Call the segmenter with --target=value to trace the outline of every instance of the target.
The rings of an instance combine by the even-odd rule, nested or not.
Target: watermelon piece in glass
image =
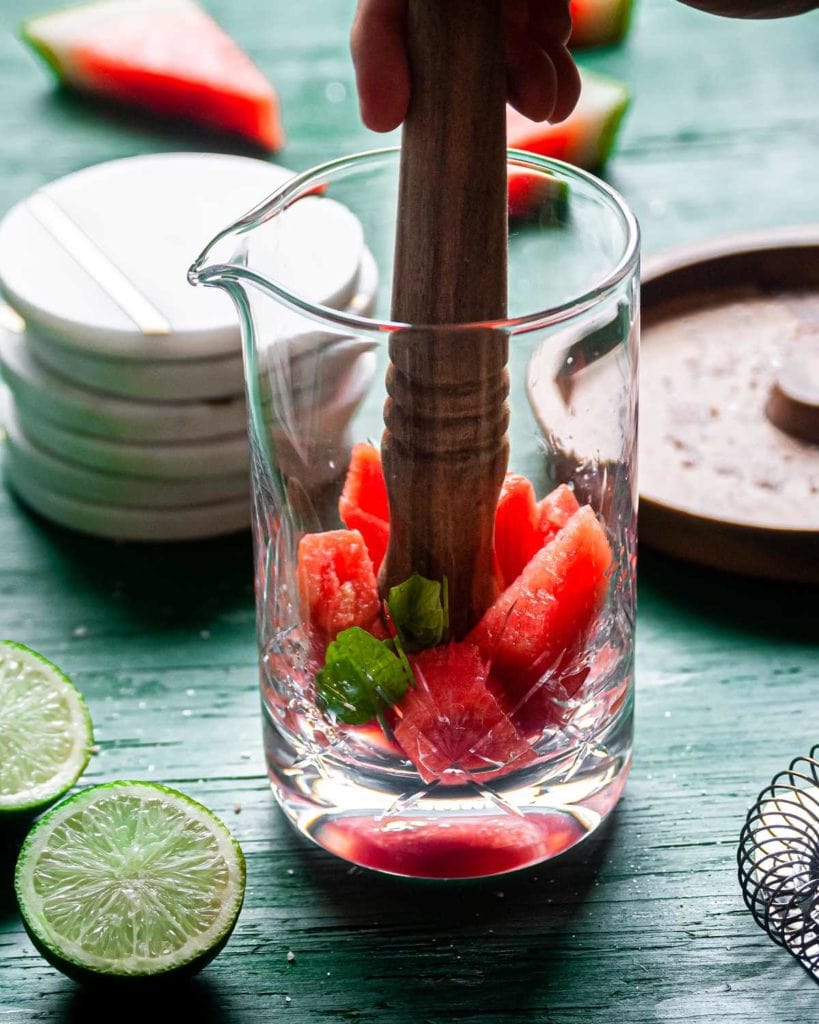
[[[339,502],[339,514],[342,521],[349,529],[357,529],[363,537],[377,574],[384,556],[389,538],[389,506],[380,453],[371,443],[359,442],[353,448],[345,482]]]
[[[484,782],[535,759],[534,751],[518,733],[487,687],[488,673],[486,663],[476,645],[452,643],[423,651],[411,660],[415,684],[395,710],[400,719],[394,731],[395,739],[426,782],[441,781],[447,783],[464,782],[472,775]]]

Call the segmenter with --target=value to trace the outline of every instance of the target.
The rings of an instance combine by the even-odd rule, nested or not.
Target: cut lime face
[[[223,823],[202,805],[169,788],[150,783],[128,781],[90,787],[53,809],[34,827],[22,847],[15,872],[15,887],[20,911],[29,934],[45,958],[64,973],[84,981],[100,978],[155,978],[177,972],[194,973],[216,955],[232,932],[244,898],[245,868],[243,853]]]
[[[53,664],[32,650],[10,641],[0,641],[0,821],[11,815],[33,814],[52,803],[74,785],[88,763],[93,737],[90,717],[83,698],[68,678]]]

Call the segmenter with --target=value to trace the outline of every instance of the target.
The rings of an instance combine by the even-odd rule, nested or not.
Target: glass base
[[[402,787],[400,775],[366,774],[326,758],[283,756],[285,741],[265,715],[265,743],[272,789],[287,818],[304,837],[350,863],[391,875],[420,879],[459,879],[484,878],[530,867],[566,852],[599,828],[619,800],[631,765],[631,713],[627,713],[595,739],[563,753],[560,758],[516,773],[502,782]]]

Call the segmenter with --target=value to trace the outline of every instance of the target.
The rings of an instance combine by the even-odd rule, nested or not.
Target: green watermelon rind
[[[87,2],[59,8],[34,16],[23,21],[19,28],[20,37],[47,65],[56,75],[61,84],[80,84],[74,82],[69,67],[60,58],[44,37],[48,34],[47,26],[54,21],[65,22],[74,17],[82,17],[84,13],[91,12],[96,8],[100,10],[110,5],[110,0],[89,0]]]
[[[61,83],[65,83],[68,79],[55,52],[42,40],[37,37],[32,31],[32,26],[41,19],[37,17],[23,22],[19,29],[21,39],[40,57],[56,76]]]
[[[595,79],[601,84],[605,84],[617,88],[621,94],[621,98],[609,112],[603,122],[599,132],[598,153],[596,164],[597,168],[603,168],[612,154],[614,146],[625,116],[631,104],[632,96],[626,84],[616,79],[587,71],[583,73],[589,78]]]
[[[608,161],[614,149],[616,141],[626,113],[631,103],[630,97],[626,95],[621,103],[611,113],[606,120],[600,134],[600,149],[599,166],[603,167]]]
[[[586,51],[619,44],[625,37],[630,29],[634,8],[634,0],[624,0],[617,7],[614,13],[615,17],[608,21],[599,37],[593,38],[589,42],[576,43],[570,37],[569,48],[573,51]]]
[[[634,9],[634,0],[625,0],[620,10],[620,16],[616,33],[609,42],[613,44],[621,42],[627,34],[631,26]]]

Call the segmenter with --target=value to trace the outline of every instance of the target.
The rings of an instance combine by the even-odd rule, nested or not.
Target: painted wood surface
[[[82,992],[39,959],[22,931],[9,888],[10,856],[0,858],[0,1021],[10,1024],[145,1018],[249,1024],[261,1021],[566,1024],[661,1022],[799,1024],[819,1018],[819,990],[811,979],[757,929],[741,903],[735,876],[735,846],[747,806],[775,772],[817,740],[816,700],[819,671],[817,591],[747,582],[641,553],[636,762],[623,802],[606,833],[559,864],[500,882],[451,890],[383,882],[302,845],[280,819],[265,783],[260,745],[249,543],[246,537],[180,547],[137,549],[75,537],[27,514],[4,490],[0,495],[0,633],[38,648],[65,668],[88,695],[100,745],[84,781],[146,776],[180,787],[225,817],[246,850],[249,893],[237,931],[223,954],[188,989],[146,1001]],[[765,25],[721,23],[667,0],[643,0],[625,46],[584,56],[585,64],[629,80],[637,97],[607,177],[628,197],[643,222],[645,250],[728,231],[819,220],[816,168],[819,163],[819,15]],[[211,0],[208,5],[279,86],[290,141],[280,160],[296,169],[382,141],[360,127],[346,46],[352,0]],[[217,139],[111,113],[57,93],[10,32],[19,18],[40,8],[37,0],[7,0],[0,10],[0,211],[46,180],[103,159],[150,151],[221,148]]]

